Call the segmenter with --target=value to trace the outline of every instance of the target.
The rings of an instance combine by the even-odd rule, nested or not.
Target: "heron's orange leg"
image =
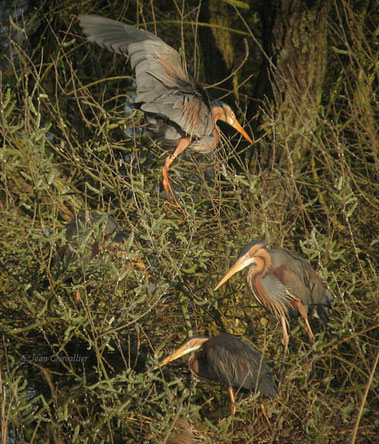
[[[263,414],[269,426],[271,427],[271,424],[266,412],[266,410],[264,404],[261,403],[260,406]]]
[[[299,313],[303,319],[306,325],[306,327],[308,331],[309,338],[313,343],[314,341],[314,335],[310,326],[307,315],[306,309],[304,305],[301,301],[298,301],[296,305]]]
[[[306,317],[304,318],[303,318],[305,322],[307,330],[308,330],[308,334],[311,341],[314,342],[314,335],[311,328],[307,317]]]
[[[168,171],[172,163],[180,153],[182,153],[188,146],[191,142],[191,137],[185,137],[181,138],[173,154],[167,157],[164,166],[162,170],[163,180],[163,187],[164,187],[167,199],[169,200],[170,193],[174,200],[176,205],[180,208],[181,207],[177,200],[174,192],[169,181],[168,175]]]
[[[286,353],[288,351],[289,337],[287,331],[286,319],[284,315],[281,315],[280,319],[281,319],[282,328],[283,332],[284,349],[284,353]]]
[[[230,386],[228,388],[229,397],[230,397],[231,415],[234,416],[236,412],[236,407],[234,393],[233,388],[234,387]]]

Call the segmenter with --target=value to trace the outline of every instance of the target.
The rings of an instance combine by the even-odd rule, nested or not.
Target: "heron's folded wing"
[[[232,335],[226,334],[221,334],[204,344],[204,349],[207,354],[207,359],[210,367],[221,381],[236,388],[243,388],[247,390],[258,390],[264,395],[270,397],[275,397],[277,393],[277,388],[274,379],[266,362],[258,351],[246,342]]]
[[[323,305],[330,306],[333,299],[330,294],[324,287],[321,279],[311,265],[305,259],[294,252],[285,250],[271,250],[272,266],[272,273],[278,277],[291,293],[300,299],[305,306],[318,305]]]

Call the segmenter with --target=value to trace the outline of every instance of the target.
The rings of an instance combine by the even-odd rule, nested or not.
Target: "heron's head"
[[[249,266],[250,265],[257,265],[257,258],[263,251],[267,253],[266,246],[266,242],[261,240],[257,240],[249,243],[241,250],[237,259],[233,266],[229,270],[217,285],[214,290],[216,290],[220,287],[236,273]]]
[[[238,121],[231,107],[223,102],[219,101],[216,101],[211,104],[212,110],[212,114],[214,121],[221,120],[227,123],[234,128],[247,140],[251,143],[253,143],[253,141],[242,127]]]
[[[177,349],[170,355],[163,359],[160,364],[155,367],[154,370],[167,364],[170,362],[175,360],[187,354],[195,351],[201,348],[205,342],[206,342],[210,339],[207,337],[192,337],[187,340],[182,346]]]

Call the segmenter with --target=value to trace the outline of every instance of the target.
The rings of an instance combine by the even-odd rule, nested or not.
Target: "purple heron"
[[[92,258],[98,255],[102,246],[107,244],[110,247],[116,247],[116,244],[120,244],[128,239],[128,235],[122,232],[121,228],[112,215],[95,212],[81,212],[66,225],[65,234],[67,244],[59,249],[58,255],[61,259],[66,255],[68,262],[74,258],[74,253],[70,250],[75,250],[79,247],[81,243],[87,240],[90,241],[90,245],[91,251],[90,256]],[[72,248],[67,247],[69,243]]]
[[[136,106],[145,113],[148,131],[152,137],[162,140],[164,144],[176,147],[174,152],[166,158],[162,171],[164,188],[168,200],[170,193],[180,208],[170,184],[168,176],[168,171],[172,163],[181,152],[188,148],[203,153],[209,153],[215,149],[220,139],[219,129],[216,125],[217,120],[223,120],[240,132],[245,139],[252,143],[252,140],[236,119],[235,115],[229,105],[219,101],[210,101],[206,93],[202,87],[187,77],[182,66],[178,52],[152,33],[114,20],[92,15],[79,15],[80,24],[88,40],[117,53],[128,53],[132,67],[135,71],[137,89]]]
[[[276,316],[281,323],[283,331],[285,353],[288,349],[289,337],[287,331],[288,315],[300,315],[304,320],[310,340],[314,341],[314,336],[308,320],[308,315],[318,317],[323,323],[327,323],[333,299],[330,293],[325,289],[321,280],[315,271],[308,262],[296,253],[282,249],[268,250],[264,241],[259,240],[250,243],[241,250],[237,260],[217,285],[215,290],[222,286],[227,280],[237,272],[248,266],[247,279],[247,284],[258,303]]]
[[[232,416],[236,411],[235,398],[233,388],[243,391],[255,392],[259,392],[266,397],[273,398],[277,396],[277,386],[267,364],[260,353],[248,343],[239,338],[229,334],[220,334],[211,338],[205,337],[193,337],[189,339],[180,347],[170,355],[161,361],[161,362],[156,368],[163,366],[174,360],[179,358],[188,353],[196,352],[190,358],[188,362],[189,368],[198,378],[220,383],[228,388]]]

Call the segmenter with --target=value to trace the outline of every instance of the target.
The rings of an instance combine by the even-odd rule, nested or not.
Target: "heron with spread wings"
[[[152,33],[114,20],[92,15],[79,15],[80,25],[90,41],[117,53],[128,53],[132,67],[135,71],[137,90],[136,105],[145,113],[148,130],[153,137],[161,140],[167,145],[175,146],[175,152],[166,158],[162,171],[164,188],[168,200],[170,193],[176,204],[180,207],[170,184],[168,176],[168,171],[172,163],[181,152],[188,148],[203,153],[209,153],[215,149],[220,139],[220,131],[216,124],[217,120],[223,120],[240,132],[245,139],[252,143],[252,140],[236,119],[235,115],[229,105],[219,101],[210,101],[203,88],[188,78],[183,69],[178,52]]]

